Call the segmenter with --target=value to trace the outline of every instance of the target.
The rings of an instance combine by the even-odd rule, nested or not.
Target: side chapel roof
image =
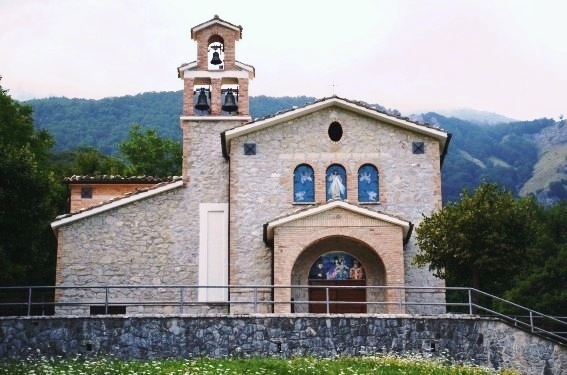
[[[181,177],[175,176],[171,176],[163,178],[148,176],[131,176],[109,175],[72,175],[74,176],[65,177],[63,182],[67,184],[155,184],[174,181],[179,179]]]
[[[441,159],[442,164],[452,135],[442,129],[425,124],[410,120],[410,118],[393,115],[377,109],[359,101],[354,101],[335,96],[320,99],[302,106],[293,108],[249,122],[225,131],[221,135],[223,156],[227,159],[229,158],[228,150],[231,139],[267,128],[314,112],[322,109],[335,106],[344,109],[349,110],[367,117],[399,127],[437,139],[439,143]]]
[[[61,226],[66,225],[81,219],[96,215],[100,213],[138,201],[171,190],[184,186],[184,183],[181,177],[174,177],[169,181],[156,184],[148,187],[138,188],[135,190],[92,206],[70,213],[57,216],[51,224],[52,229],[55,230]]]

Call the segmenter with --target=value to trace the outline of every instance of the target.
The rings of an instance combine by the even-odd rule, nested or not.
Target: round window
[[[341,125],[337,122],[333,122],[329,127],[328,132],[328,134],[330,138],[333,142],[339,142],[341,139],[343,134],[343,130]]]

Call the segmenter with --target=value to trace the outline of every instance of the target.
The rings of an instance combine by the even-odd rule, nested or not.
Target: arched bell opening
[[[224,78],[221,87],[221,114],[230,116],[238,114],[238,100],[239,90],[238,81],[235,79],[228,79]]]
[[[211,89],[209,85],[198,85],[200,86],[195,86],[194,91],[194,114],[200,116],[209,115],[211,111]]]
[[[208,70],[224,70],[225,46],[224,39],[218,35],[214,35],[209,38],[207,51],[208,53]]]
[[[293,285],[309,285],[311,288],[293,288],[292,293],[293,302],[292,311],[299,313],[316,312],[326,313],[326,303],[320,303],[326,300],[326,288],[332,291],[334,286],[338,286],[330,296],[329,300],[344,302],[330,305],[330,313],[384,313],[388,312],[386,304],[380,304],[372,305],[348,302],[387,302],[385,289],[361,288],[367,286],[386,286],[386,274],[384,264],[374,249],[367,244],[355,238],[344,236],[329,236],[308,245],[298,257],[292,269],[291,279]],[[351,277],[351,268],[361,267],[364,277],[357,278]],[[319,261],[322,263],[321,277],[317,271]],[[335,256],[339,264],[335,267]],[[356,267],[354,261],[359,262]],[[305,303],[309,301],[318,303]]]

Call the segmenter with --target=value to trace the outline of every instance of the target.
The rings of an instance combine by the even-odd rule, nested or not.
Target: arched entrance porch
[[[376,270],[375,279],[370,282],[378,282],[385,286],[405,286],[404,273],[404,242],[410,237],[412,225],[408,222],[382,213],[376,212],[340,201],[332,201],[321,206],[311,207],[269,222],[264,225],[264,240],[273,250],[273,284],[282,287],[274,288],[274,313],[290,313],[295,306],[292,302],[292,285],[306,285],[309,268],[318,257],[340,238],[348,240],[342,245],[355,248],[353,255],[362,261],[375,266],[382,264],[383,272]],[[399,304],[393,304],[406,296],[392,289],[383,290],[384,313],[400,313]],[[297,267],[304,267],[301,273]],[[338,251],[344,251],[342,246]],[[294,276],[299,279],[292,280]],[[369,302],[371,297],[367,294]]]
[[[292,285],[320,285],[322,288],[294,288],[292,292],[292,299],[299,302],[294,303],[292,311],[300,313],[310,312],[319,313],[326,313],[327,305],[321,302],[326,300],[327,287],[328,289],[331,303],[328,310],[332,313],[387,313],[387,305],[366,305],[357,303],[366,301],[386,302],[386,294],[384,289],[370,289],[360,288],[368,285],[379,286],[386,286],[387,274],[383,261],[374,249],[362,241],[348,236],[332,235],[317,240],[307,246],[297,258],[291,272]],[[351,275],[350,269],[357,268],[359,276]],[[336,274],[336,268],[343,269],[344,275]],[[312,272],[321,266],[321,272]],[[317,302],[309,304],[301,301]],[[337,263],[338,267],[331,263]]]

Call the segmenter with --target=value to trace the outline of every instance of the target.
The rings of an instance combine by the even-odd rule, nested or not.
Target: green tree
[[[179,142],[159,136],[154,129],[147,129],[143,131],[140,125],[133,125],[129,132],[129,137],[126,141],[119,143],[119,149],[129,164],[130,174],[137,175],[144,175],[158,177],[164,177],[176,175],[181,175],[182,159],[182,147]]]
[[[516,277],[513,287],[504,294],[504,298],[519,304],[550,315],[567,316],[567,229],[567,199],[552,206],[541,210],[540,220],[543,224],[543,232],[539,239],[539,245],[543,252],[543,256],[535,261],[532,268],[528,274],[524,276]]]
[[[100,151],[92,147],[80,147],[71,151],[59,152],[53,155],[52,162],[59,172],[60,176],[83,175],[89,175],[93,176],[104,175],[123,175],[127,173],[127,168],[123,161],[115,157],[109,156],[104,154]]]
[[[465,190],[461,193],[461,200],[457,203],[450,202],[442,209],[428,217],[424,215],[423,220],[416,230],[418,244],[420,248],[413,263],[422,267],[428,266],[436,276],[446,280],[448,286],[471,286],[499,296],[512,285],[515,276],[525,274],[533,260],[538,256],[537,244],[540,227],[538,220],[538,206],[532,198],[515,199],[511,193],[495,184],[484,182],[471,194]]]
[[[35,130],[30,106],[18,104],[0,85],[0,271],[0,285],[53,284],[55,256],[55,238],[48,223],[56,216],[62,188],[51,169],[49,162],[49,153],[54,143],[49,133],[44,130]]]

